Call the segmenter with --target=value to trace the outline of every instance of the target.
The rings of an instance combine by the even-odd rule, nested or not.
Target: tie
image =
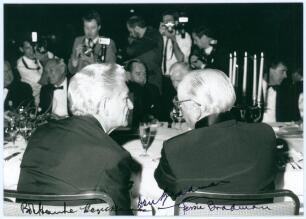
[[[166,42],[165,47],[163,59],[163,73],[166,74],[167,68],[167,49],[169,40],[168,36]]]

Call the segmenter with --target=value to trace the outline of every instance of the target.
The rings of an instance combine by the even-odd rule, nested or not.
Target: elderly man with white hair
[[[127,125],[128,111],[134,107],[128,97],[128,89],[125,83],[125,72],[122,67],[114,64],[92,64],[84,68],[72,77],[69,84],[68,93],[69,106],[73,116],[62,120],[52,121],[45,125],[39,127],[32,136],[29,141],[21,163],[20,177],[17,190],[20,192],[44,194],[73,194],[88,191],[100,191],[109,194],[114,201],[117,214],[132,214],[131,207],[130,189],[132,185],[130,178],[136,166],[129,153],[110,138],[108,134],[117,127]]]
[[[219,192],[240,193],[266,191],[274,188],[275,169],[275,148],[276,142],[275,135],[272,128],[266,124],[258,123],[251,124],[237,121],[231,117],[230,111],[234,104],[236,99],[234,90],[229,79],[223,72],[213,69],[191,71],[178,86],[178,102],[183,112],[184,117],[192,130],[166,141],[163,146],[160,162],[155,172],[155,178],[160,188],[161,188],[174,199],[185,191],[196,190],[205,190]]]

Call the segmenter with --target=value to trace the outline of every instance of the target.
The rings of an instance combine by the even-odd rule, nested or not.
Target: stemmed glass
[[[142,144],[143,150],[144,148],[144,153],[140,154],[141,157],[147,157],[149,156],[147,152],[147,151],[151,145],[155,137],[156,133],[156,127],[154,124],[148,123],[140,123],[139,128],[139,136]]]

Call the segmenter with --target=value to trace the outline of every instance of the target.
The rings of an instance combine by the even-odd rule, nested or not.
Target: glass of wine
[[[156,133],[156,127],[154,124],[146,123],[140,123],[139,128],[139,136],[142,144],[143,150],[144,148],[144,153],[140,154],[141,157],[148,157],[149,155],[147,152],[153,141],[155,137]]]

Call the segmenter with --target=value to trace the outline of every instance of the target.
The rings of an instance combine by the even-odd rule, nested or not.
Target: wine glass
[[[148,123],[140,123],[139,128],[139,134],[143,149],[144,149],[144,153],[140,154],[141,157],[147,157],[149,156],[147,152],[147,151],[151,145],[155,137],[156,133],[156,126],[152,124]]]

